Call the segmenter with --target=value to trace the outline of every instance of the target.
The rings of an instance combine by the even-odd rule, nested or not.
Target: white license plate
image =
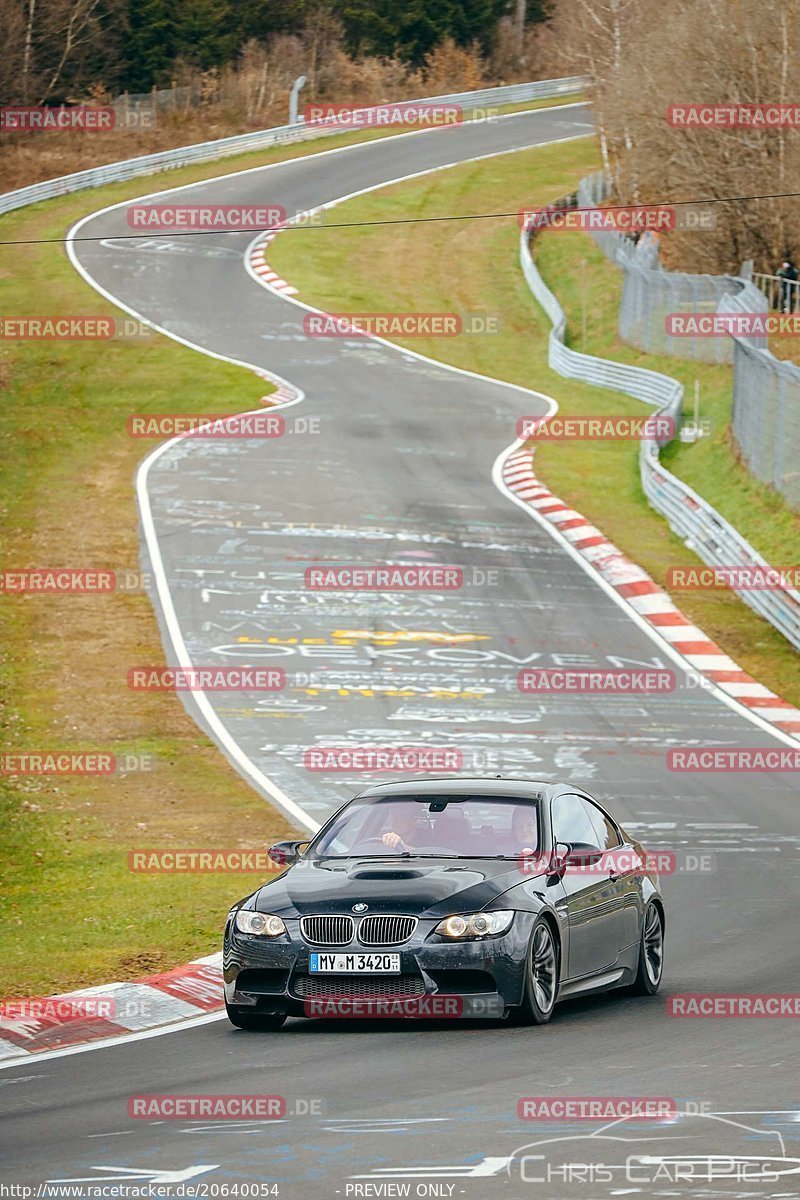
[[[400,953],[339,953],[341,954],[313,952],[310,955],[309,973],[330,973],[345,974],[370,973],[393,974],[400,973]]]

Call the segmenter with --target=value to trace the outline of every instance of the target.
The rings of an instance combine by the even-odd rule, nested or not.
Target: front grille
[[[353,997],[358,998],[390,998],[419,996],[426,994],[422,977],[409,975],[389,977],[328,976],[324,978],[305,975],[297,975],[291,988],[296,995],[302,998],[332,997],[337,998]]]
[[[413,934],[418,923],[418,918],[409,916],[374,915],[365,917],[361,920],[358,931],[358,939],[363,945],[378,946],[398,945],[407,941]]]
[[[301,932],[306,941],[318,945],[332,946],[348,944],[353,939],[354,919],[349,916],[334,915],[330,916],[308,916],[301,918],[300,925]]]

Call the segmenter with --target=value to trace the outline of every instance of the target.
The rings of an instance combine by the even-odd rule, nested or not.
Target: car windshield
[[[307,853],[313,857],[393,857],[410,856],[485,858],[514,857],[522,853],[533,853],[539,849],[539,826],[538,803],[532,800],[490,796],[405,795],[401,797],[379,797],[351,802],[311,844]]]

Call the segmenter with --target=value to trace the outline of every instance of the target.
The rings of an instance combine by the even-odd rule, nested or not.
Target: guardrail
[[[769,569],[770,565],[724,518],[695,491],[668,471],[660,461],[660,447],[671,439],[642,439],[639,462],[643,490],[653,508],[667,518],[669,525],[708,566],[756,566]],[[520,241],[520,265],[530,289],[554,325],[549,336],[549,366],[562,376],[626,393],[658,409],[659,414],[672,418],[674,431],[679,428],[682,415],[683,387],[678,380],[661,373],[577,352],[566,345],[566,318],[560,303],[539,274],[530,251],[530,232],[523,228]],[[734,589],[742,600],[779,630],[791,644],[800,650],[800,592],[790,587],[766,591]],[[595,235],[607,256],[624,267],[633,252],[632,243],[621,234],[604,232]],[[558,200],[554,207],[587,207],[603,199],[592,176],[577,194]],[[740,297],[726,296],[719,304],[744,310],[753,304],[752,285],[746,287],[743,280]]]
[[[159,152],[96,167],[56,178],[0,195],[0,214],[42,201],[74,192],[198,163],[212,161],[244,152],[258,150],[279,144],[303,141],[348,132],[348,127],[338,123],[329,126],[300,122],[293,125],[287,125]],[[398,105],[445,104],[458,105],[467,112],[490,106],[512,105],[577,92],[587,83],[583,76],[574,76],[406,101],[396,101]]]

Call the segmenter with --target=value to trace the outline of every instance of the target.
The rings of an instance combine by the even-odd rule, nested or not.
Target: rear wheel
[[[271,1014],[259,1013],[248,1008],[230,1005],[226,1002],[225,1006],[228,1018],[233,1025],[240,1029],[266,1032],[272,1030],[279,1030],[286,1020],[288,1014]]]
[[[633,994],[642,995],[654,995],[659,989],[663,973],[664,957],[664,922],[660,907],[652,901],[645,910],[643,921],[637,975],[631,989]]]
[[[522,1005],[515,1015],[519,1023],[542,1025],[549,1021],[554,1009],[558,991],[559,957],[555,935],[549,922],[543,918],[539,918],[534,926],[529,945],[526,966],[525,987]]]

